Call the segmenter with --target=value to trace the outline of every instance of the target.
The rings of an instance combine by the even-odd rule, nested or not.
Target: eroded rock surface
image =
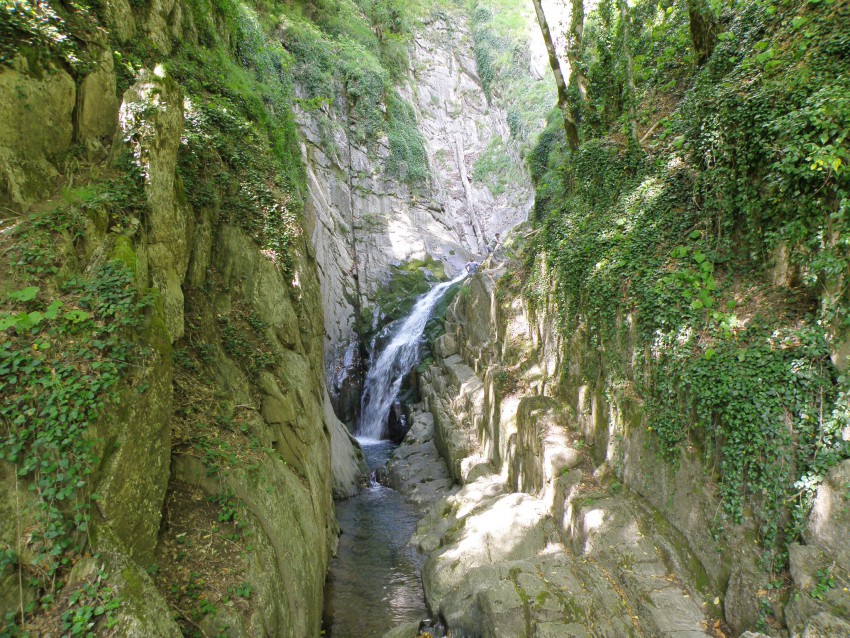
[[[447,313],[446,334],[436,341],[433,364],[420,376],[423,408],[434,425],[433,442],[460,488],[447,493],[430,508],[411,542],[430,555],[422,574],[430,606],[448,626],[468,636],[703,636],[755,627],[764,577],[757,564],[747,526],[729,532],[724,543],[709,541],[707,515],[717,509],[717,496],[705,488],[706,474],[699,458],[685,457],[676,469],[664,464],[644,439],[640,408],[626,399],[613,400],[581,380],[579,366],[588,352],[579,332],[570,343],[560,340],[549,306],[532,311],[510,295],[496,292],[504,268],[492,262],[469,282]],[[847,539],[850,535],[850,461],[831,470],[819,492],[804,532],[804,544],[790,547],[790,574],[793,586],[784,615],[790,636],[847,636],[849,615]],[[572,363],[565,371],[561,361],[567,348]],[[415,457],[406,450],[401,459]]]
[[[489,103],[476,71],[473,43],[464,13],[456,11],[422,25],[410,47],[410,73],[400,93],[413,106],[429,159],[427,182],[413,186],[387,169],[390,150],[386,137],[373,146],[358,143],[342,99],[325,112],[299,112],[312,220],[309,230],[321,277],[326,332],[325,361],[333,403],[338,416],[351,426],[361,386],[357,371],[361,365],[355,326],[363,310],[374,307],[377,288],[387,282],[392,266],[405,261],[429,257],[444,262],[448,273],[457,274],[470,255],[481,257],[487,240],[525,220],[532,201],[532,188],[511,140],[505,110]],[[472,175],[475,162],[494,140],[502,140],[516,168],[516,182],[495,197],[487,185],[474,183]]]
[[[447,314],[447,334],[437,340],[434,363],[420,378],[425,416],[418,412],[410,441],[421,441],[423,453],[432,445],[445,459],[452,478],[463,485],[432,504],[411,542],[429,555],[422,575],[429,604],[452,631],[479,636],[706,636],[716,609],[703,571],[684,538],[649,503],[619,483],[605,463],[598,471],[572,407],[557,399],[535,392],[503,391],[508,382],[498,366],[499,340],[508,335],[527,340],[528,320],[518,308],[502,322],[494,289],[504,269],[494,266],[474,277]],[[390,468],[401,476],[415,475],[420,462],[416,454],[401,446]],[[545,387],[547,362],[527,362],[532,389]],[[432,440],[424,428],[432,423],[435,431]]]

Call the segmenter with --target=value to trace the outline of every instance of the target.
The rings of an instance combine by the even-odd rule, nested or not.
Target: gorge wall
[[[470,256],[480,258],[488,241],[525,220],[532,203],[532,190],[516,144],[511,138],[505,109],[488,98],[476,69],[474,45],[465,12],[457,7],[429,14],[416,29],[409,47],[409,62],[399,89],[400,97],[410,104],[415,125],[425,147],[420,179],[410,179],[414,166],[393,167],[391,144],[386,136],[374,140],[359,141],[349,110],[349,99],[343,91],[328,107],[298,113],[313,219],[310,235],[316,251],[323,293],[327,339],[325,363],[338,416],[352,426],[359,407],[362,337],[359,327],[376,321],[378,311],[376,293],[391,280],[392,268],[412,260],[439,260],[450,273],[458,274]],[[484,179],[474,180],[476,163],[496,147],[511,183],[498,189]]]
[[[847,537],[847,494],[835,491],[847,475],[850,438],[847,365],[847,176],[843,151],[834,153],[847,131],[847,103],[823,98],[846,92],[847,8],[751,3],[711,15],[721,33],[710,59],[694,56],[693,16],[682,3],[656,13],[657,4],[599,3],[586,18],[583,33],[572,28],[569,65],[583,76],[571,79],[559,114],[554,112],[528,159],[537,192],[531,223],[512,236],[505,252],[467,283],[446,315],[446,334],[434,344],[434,364],[419,375],[423,404],[412,407],[412,431],[388,469],[388,481],[417,502],[447,493],[430,511],[413,541],[430,555],[422,575],[431,608],[453,630],[488,635],[673,635],[848,636],[849,566],[834,533]],[[571,115],[577,123],[578,140],[564,134]],[[414,635],[402,627],[393,638]]]
[[[2,527],[2,607],[6,632],[74,631],[99,619],[120,635],[318,635],[321,619],[323,580],[338,534],[331,498],[355,494],[365,471],[362,455],[334,411],[352,424],[359,405],[362,330],[381,314],[376,297],[396,268],[416,259],[457,273],[469,256],[480,256],[486,241],[526,219],[532,191],[503,109],[491,102],[478,75],[466,11],[453,7],[427,12],[410,37],[400,74],[391,85],[373,53],[328,37],[323,14],[305,18],[290,7],[259,11],[239,2],[175,1],[140,3],[112,0],[99,6],[5,9],[0,77],[0,200],[2,204],[2,388],[4,399],[3,511],[14,524]],[[358,55],[341,74],[334,60],[318,97],[309,81],[315,62],[298,47],[315,44],[332,56]]]
[[[99,620],[115,636],[232,635],[307,636],[320,634],[324,576],[338,536],[332,497],[354,494],[365,470],[360,451],[333,412],[326,386],[324,313],[315,252],[297,214],[297,185],[281,178],[301,165],[297,144],[285,147],[288,106],[274,116],[249,111],[259,90],[279,96],[283,87],[240,61],[227,43],[248,33],[271,49],[247,7],[232,5],[244,22],[229,23],[209,5],[175,2],[132,5],[120,0],[104,4],[101,29],[93,15],[53,17],[54,26],[71,30],[67,43],[86,41],[85,51],[34,38],[12,50],[0,73],[3,338],[0,346],[3,430],[0,602],[6,635],[85,633]],[[179,46],[182,67],[174,70]]]
[[[456,271],[494,235],[525,221],[499,256],[459,292],[420,385],[423,403],[412,408],[412,430],[388,474],[396,486],[421,504],[440,496],[413,541],[430,556],[424,575],[430,606],[453,629],[488,635],[727,635],[747,630],[814,637],[849,633],[847,334],[847,47],[846,2],[752,3],[723,17],[728,33],[703,68],[689,51],[687,4],[621,3],[642,8],[632,30],[633,60],[610,3],[600,3],[588,24],[584,62],[591,98],[579,104],[583,144],[569,151],[559,112],[545,121],[553,99],[529,7],[480,0],[465,8],[441,2],[380,16],[381,3],[106,0],[90,6],[19,2],[0,13],[0,513],[0,604],[6,634],[84,633],[94,626],[124,636],[230,635],[309,636],[321,632],[322,584],[338,533],[332,498],[354,495],[366,468],[348,429],[358,417],[361,372],[387,310],[383,295],[400,269]]]
[[[602,374],[590,381],[576,373],[592,352],[582,330],[565,340],[556,327],[557,309],[551,301],[533,307],[520,296],[513,271],[520,264],[487,262],[484,271],[471,279],[446,314],[446,334],[437,339],[434,363],[419,377],[424,402],[412,410],[412,429],[388,466],[388,482],[416,502],[431,506],[411,542],[429,555],[422,574],[429,606],[452,631],[485,636],[682,636],[739,635],[756,627],[767,576],[759,565],[760,547],[753,519],[720,535],[716,530],[721,503],[702,454],[693,449],[674,467],[660,457],[644,425],[641,398],[613,391],[616,378]],[[791,545],[787,598],[772,598],[773,611],[788,627],[764,626],[769,635],[838,636],[849,632],[846,559],[838,539],[848,533],[848,494],[834,488],[846,480],[850,462],[844,461],[830,471],[805,524],[803,541]],[[626,325],[620,341],[605,346],[620,349],[626,361],[635,359]],[[393,638],[413,637],[409,627],[399,627]],[[832,585],[817,589],[820,577],[829,572]],[[516,238],[512,247],[518,251],[527,239]]]

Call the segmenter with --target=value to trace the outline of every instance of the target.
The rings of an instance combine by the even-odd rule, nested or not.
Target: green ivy
[[[6,310],[0,312],[3,339],[0,343],[0,444],[3,461],[9,463],[34,496],[36,525],[30,537],[26,569],[43,592],[51,590],[59,571],[70,566],[86,542],[93,501],[99,497],[91,493],[88,478],[98,461],[95,455],[96,442],[89,437],[90,429],[102,415],[107,405],[118,396],[123,378],[140,351],[128,337],[142,328],[148,300],[137,295],[133,274],[119,261],[105,263],[91,277],[70,279],[63,284],[59,297],[50,298],[35,285],[7,294]]]
[[[524,151],[533,147],[547,113],[556,102],[554,84],[548,76],[544,79],[537,79],[530,72],[530,29],[536,29],[537,25],[530,8],[504,0],[474,0],[468,4],[478,74],[489,101],[494,99],[494,88],[500,106],[508,110],[508,121],[512,137],[520,142],[520,147]]]
[[[95,37],[93,32],[97,25],[97,14],[86,1],[77,1],[65,3],[27,0],[4,0],[0,5],[0,67],[10,64],[19,53],[28,59],[30,72],[36,75],[42,73],[40,65],[47,62],[54,56],[61,60],[76,72],[85,72],[90,66],[85,49],[85,40]]]
[[[849,16],[843,3],[764,3],[723,3],[719,19],[723,30],[714,54],[701,72],[692,77],[684,7],[639,1],[629,12],[639,117],[654,117],[658,95],[671,104],[683,96],[676,112],[666,114],[656,140],[642,149],[624,143],[621,132],[624,106],[617,48],[621,25],[611,2],[602,2],[588,18],[584,50],[591,97],[582,114],[584,143],[576,153],[566,151],[558,117],[551,118],[529,160],[537,191],[534,215],[541,230],[528,250],[523,294],[534,308],[554,301],[561,329],[568,335],[580,328],[587,355],[582,358],[581,382],[596,384],[603,373],[632,385],[645,399],[646,425],[661,456],[674,464],[693,448],[701,451],[717,472],[715,478],[723,508],[719,525],[742,522],[747,502],[758,524],[767,568],[780,569],[786,559],[784,544],[797,538],[818,484],[830,466],[850,454],[840,434],[848,422],[848,379],[838,376],[829,358],[829,332],[847,329],[848,287],[839,285],[850,269],[850,229],[847,137],[850,130],[850,87],[847,83],[850,35],[833,25]],[[790,256],[791,290],[770,286],[767,274],[780,247]],[[620,359],[629,349],[623,325],[630,318],[637,326],[636,360]]]
[[[390,150],[390,155],[387,161],[387,169],[390,175],[397,177],[412,185],[421,185],[427,180],[429,173],[428,157],[425,148],[424,139],[420,133],[412,107],[399,96],[396,91],[392,91],[387,101],[388,128],[387,133]]]

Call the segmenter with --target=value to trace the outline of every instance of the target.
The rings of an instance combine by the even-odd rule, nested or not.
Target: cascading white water
[[[426,324],[435,306],[451,287],[466,277],[465,272],[451,281],[438,284],[418,300],[411,313],[399,328],[388,345],[368,371],[364,384],[364,390],[358,439],[380,439],[392,405],[398,394],[403,379],[415,363],[418,355],[418,347]]]

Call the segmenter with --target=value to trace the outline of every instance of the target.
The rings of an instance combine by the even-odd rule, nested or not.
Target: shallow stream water
[[[420,574],[424,557],[407,543],[421,514],[397,492],[378,484],[374,483],[352,499],[335,503],[341,532],[337,557],[332,561],[325,592],[324,636],[335,638],[381,638],[386,631],[399,624],[417,621],[427,616]],[[388,441],[362,442],[369,468],[373,470],[388,460],[395,446]]]

